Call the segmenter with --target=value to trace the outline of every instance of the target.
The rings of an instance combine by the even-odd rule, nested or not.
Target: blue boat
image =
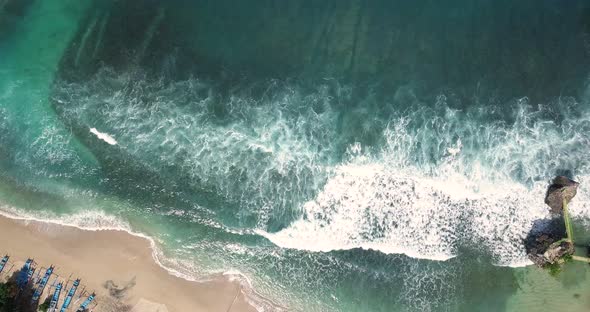
[[[80,279],[76,279],[73,284],[65,299],[61,309],[60,312],[65,312],[68,308],[71,303],[71,302],[80,283]]]
[[[93,301],[95,298],[95,293],[92,293],[80,306],[77,310],[76,312],[83,312],[87,310],[89,306]]]
[[[39,284],[35,290],[33,295],[32,298],[32,302],[35,302],[39,300],[54,270],[54,266],[50,266],[46,271],[46,272],[44,276],[39,283]]]
[[[63,285],[61,282],[56,285],[55,291],[51,299],[49,307],[48,312],[54,312],[56,311],[59,299]]]
[[[7,255],[5,255],[0,261],[0,273],[2,272],[6,265],[10,257]]]
[[[27,283],[33,280],[33,276],[36,270],[36,268],[35,267],[31,267],[31,268],[28,273],[27,278]]]
[[[16,280],[17,285],[21,291],[28,284],[29,280],[33,273],[34,272],[33,267],[33,260],[31,259],[27,259],[27,260],[18,274]]]

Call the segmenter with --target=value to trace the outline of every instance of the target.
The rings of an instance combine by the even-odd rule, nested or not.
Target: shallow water
[[[128,1],[30,1],[17,8],[6,6],[0,16],[0,201],[5,212],[93,228],[123,228],[153,237],[161,250],[162,264],[197,279],[217,272],[240,272],[253,287],[252,298],[263,308],[272,309],[261,296],[298,311],[533,311],[567,302],[571,312],[590,309],[588,266],[571,265],[556,279],[529,265],[522,242],[539,221],[551,217],[542,200],[549,178],[563,172],[583,183],[571,207],[579,244],[588,244],[590,221],[590,113],[587,65],[590,60],[590,5],[578,0],[562,5],[549,1],[522,2],[458,1],[450,5],[427,1],[405,4],[400,1],[328,1],[322,4],[302,0],[278,4],[260,0],[249,3]]]

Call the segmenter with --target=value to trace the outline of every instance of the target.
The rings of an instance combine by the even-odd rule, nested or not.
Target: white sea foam
[[[458,139],[456,146],[457,147],[451,147],[447,148],[447,152],[452,156],[455,156],[460,153],[462,148],[462,144],[460,139]]]
[[[246,299],[247,302],[259,312],[271,311],[280,312],[289,310],[276,304],[263,297],[255,291],[251,280],[248,276],[244,274],[240,271],[235,269],[230,269],[230,270],[223,272],[222,275],[227,277],[229,281],[238,282],[241,286],[240,290]]]
[[[378,250],[385,253],[402,253],[412,257],[436,260],[445,260],[455,256],[461,247],[474,248],[489,255],[498,266],[521,266],[530,264],[525,251],[523,242],[537,221],[550,218],[549,211],[543,201],[549,179],[560,164],[577,166],[585,173],[587,162],[580,159],[578,154],[570,154],[554,160],[543,161],[558,150],[564,150],[576,140],[588,149],[588,140],[580,137],[584,119],[580,119],[581,125],[558,127],[554,124],[540,121],[532,122],[525,108],[517,113],[517,122],[512,128],[490,125],[483,127],[466,121],[447,119],[430,122],[430,126],[411,131],[410,120],[405,118],[393,121],[384,133],[387,143],[381,152],[375,155],[361,153],[362,149],[357,143],[349,149],[350,161],[336,167],[333,174],[316,197],[304,204],[302,217],[278,233],[257,232],[281,247],[316,251],[326,251],[358,248]],[[585,220],[590,217],[590,204],[587,187],[583,186],[571,207],[573,218]],[[460,132],[470,132],[470,143],[479,149],[465,151],[461,139],[452,139]],[[528,185],[514,180],[511,172],[530,177]],[[433,164],[430,158],[439,153],[440,161]],[[431,145],[419,138],[435,140]],[[577,176],[583,181],[587,176]]]
[[[287,213],[297,205],[302,198],[310,198],[325,178],[324,167],[321,163],[330,157],[336,141],[329,139],[337,135],[337,114],[328,108],[320,115],[307,105],[310,101],[322,103],[330,99],[331,95],[323,92],[306,97],[295,89],[282,90],[270,101],[259,102],[251,98],[234,96],[221,105],[231,112],[230,121],[221,127],[216,116],[211,113],[211,105],[219,100],[206,90],[211,87],[196,79],[168,84],[164,87],[140,80],[133,74],[115,74],[105,69],[81,88],[70,85],[64,86],[64,112],[69,118],[84,120],[86,114],[94,114],[117,135],[117,140],[126,142],[126,153],[154,170],[159,170],[165,164],[169,169],[163,175],[169,174],[174,178],[180,174],[197,188],[211,189],[229,202],[237,203],[252,216],[256,216],[259,226],[264,227],[274,213]],[[87,88],[102,90],[113,87],[104,81],[117,81],[130,87],[128,91],[99,92],[89,97],[87,92],[79,92]],[[283,110],[288,106],[298,106],[306,109],[291,112]],[[177,103],[190,103],[190,105],[177,105]]]
[[[0,205],[0,215],[4,216],[8,218],[26,221],[32,221],[50,223],[62,226],[74,227],[82,230],[91,231],[111,230],[118,231],[124,231],[132,235],[152,240],[148,236],[132,231],[128,223],[124,222],[113,216],[100,211],[88,211],[62,216],[57,216],[46,211],[33,212],[29,212],[5,205]]]
[[[459,246],[474,246],[490,254],[498,265],[521,266],[530,264],[525,252],[523,242],[537,220],[549,218],[549,212],[543,202],[546,183],[538,183],[531,190],[515,183],[488,187],[475,191],[469,187],[469,182],[457,177],[445,179],[434,179],[390,170],[378,165],[368,165],[361,167],[350,165],[340,169],[315,199],[304,205],[305,215],[285,229],[277,233],[257,232],[281,247],[317,251],[326,251],[357,248],[378,250],[385,253],[402,253],[412,257],[436,260],[446,260],[456,255]],[[574,217],[588,215],[589,203],[585,190],[581,190],[571,207]]]
[[[106,133],[99,132],[96,128],[90,128],[90,132],[94,134],[100,139],[111,145],[116,145],[118,144],[116,140],[110,135]]]
[[[529,104],[526,98],[515,101],[510,118],[495,112],[500,107],[473,105],[462,111],[448,107],[445,95],[438,96],[433,106],[418,102],[406,115],[393,114],[384,118],[364,107],[354,109],[353,113],[339,111],[330,91],[323,87],[308,97],[296,89],[280,90],[270,101],[260,101],[233,95],[224,103],[218,103],[207,85],[197,80],[178,82],[163,86],[136,79],[135,75],[117,74],[104,70],[84,88],[68,88],[64,94],[71,97],[64,106],[68,116],[83,121],[89,112],[97,112],[102,121],[125,141],[127,154],[157,171],[165,165],[199,188],[211,189],[228,203],[237,204],[246,216],[256,218],[256,231],[282,247],[321,251],[358,248],[373,249],[388,253],[403,253],[413,257],[444,260],[454,256],[463,248],[474,248],[489,254],[498,265],[522,265],[528,263],[522,242],[535,221],[549,217],[543,199],[548,180],[559,169],[571,169],[584,176],[590,169],[584,153],[567,151],[590,150],[587,132],[590,114],[586,113],[559,122],[541,119],[549,113]],[[334,165],[341,142],[358,137],[361,141],[364,132],[375,135],[378,142],[368,147],[355,142],[347,147],[343,162]],[[303,216],[278,233],[268,233],[269,223],[279,216],[292,215],[301,211]],[[86,87],[101,90],[112,86],[104,83],[113,79],[129,90],[116,90],[99,99],[87,96]],[[222,106],[229,112],[222,123],[211,111],[211,103]],[[588,215],[587,204],[574,205],[571,212],[576,216]],[[145,102],[145,93],[154,96]],[[316,105],[322,109],[310,109]]]
[[[578,176],[578,180],[580,183],[577,194],[569,208],[572,217],[578,221],[582,222],[584,228],[590,230],[590,175],[586,175],[582,176]]]
[[[417,176],[397,170],[392,171],[380,165],[350,165],[341,167],[316,198],[304,205],[305,215],[286,229],[272,234],[261,231],[259,233],[281,247],[319,251],[359,248],[378,250],[385,253],[402,253],[412,257],[445,260],[454,256],[460,245],[479,244],[497,258],[498,264],[509,265],[527,262],[522,241],[527,235],[535,220],[548,217],[548,211],[544,208],[542,187],[532,192],[517,184],[503,186],[476,192],[471,189],[464,179],[453,177],[443,180]]]
[[[234,269],[230,269],[230,270],[223,272],[222,275],[227,276],[230,281],[244,281],[248,286],[252,286],[252,282],[251,281],[248,277],[238,270]]]

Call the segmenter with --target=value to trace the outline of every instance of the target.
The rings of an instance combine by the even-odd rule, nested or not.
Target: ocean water
[[[522,241],[551,217],[543,201],[548,182],[555,174],[567,174],[582,184],[571,206],[577,241],[581,247],[590,243],[590,4],[583,1],[452,1],[308,1],[169,1],[12,0],[0,2],[0,207],[4,214],[68,224],[91,229],[123,229],[153,239],[157,261],[172,272],[189,279],[204,280],[220,274],[241,281],[252,302],[262,311],[585,311],[590,310],[590,266],[572,263],[556,278],[530,265]]]

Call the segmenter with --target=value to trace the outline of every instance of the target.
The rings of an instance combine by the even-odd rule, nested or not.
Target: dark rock
[[[533,228],[525,240],[525,247],[530,260],[540,267],[545,267],[556,264],[560,264],[568,256],[573,255],[575,251],[573,242],[566,240],[566,232],[563,211],[563,203],[569,203],[575,196],[579,183],[572,180],[564,176],[557,176],[551,183],[547,191],[545,199],[545,203],[551,208],[551,212],[555,214],[552,218],[544,220],[539,220],[534,223]]]
[[[552,264],[557,263],[566,256],[571,256],[574,254],[575,250],[573,243],[569,241],[559,241],[550,245],[543,255],[547,262],[547,263]]]
[[[563,209],[563,203],[564,199],[568,204],[574,196],[575,197],[579,183],[572,180],[564,176],[559,176],[554,179],[549,187],[545,198],[545,202],[551,209],[552,213],[561,213]]]
[[[544,267],[550,264],[560,263],[560,262],[564,257],[573,255],[575,250],[574,249],[574,245],[571,241],[562,240],[555,242],[550,243],[551,239],[545,236],[546,237],[539,237],[538,244],[537,248],[532,248],[529,252],[529,259],[535,264],[540,267]]]
[[[526,244],[526,248],[529,259],[539,267],[544,267],[550,264],[559,263],[560,259],[568,255],[574,255],[574,246],[570,241],[563,240],[563,236],[543,233],[539,233],[532,237],[530,237]]]
[[[548,235],[546,234],[542,234],[538,236],[533,240],[528,243],[527,248],[527,252],[531,261],[537,265],[541,267],[545,265],[547,261],[544,256],[545,253],[549,248],[556,240]]]

